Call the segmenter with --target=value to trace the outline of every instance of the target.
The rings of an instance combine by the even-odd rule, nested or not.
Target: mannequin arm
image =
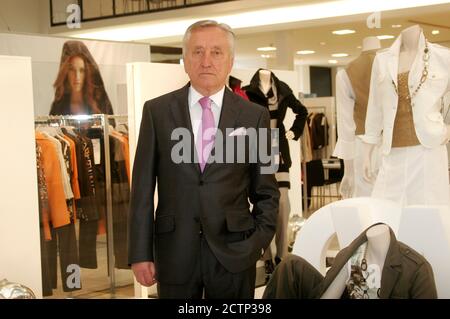
[[[352,160],[344,160],[344,175],[340,184],[339,192],[343,199],[349,198],[353,197],[354,189],[355,189],[354,168],[354,161]]]
[[[447,132],[446,137],[446,138],[442,144],[445,145],[450,141],[450,125],[446,125]]]
[[[294,131],[293,133],[290,129],[285,135],[288,140],[290,140],[294,139],[295,136]]]
[[[363,158],[363,170],[364,178],[367,182],[372,183],[374,182],[376,177],[374,173],[373,174],[372,161],[372,155],[376,145],[372,144],[364,143]]]

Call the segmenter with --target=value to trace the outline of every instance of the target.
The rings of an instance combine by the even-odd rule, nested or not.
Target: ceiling
[[[367,25],[367,20],[371,14],[356,14],[343,16],[331,13],[328,18],[318,18],[302,17],[300,22],[290,17],[289,23],[281,23],[251,27],[235,28],[236,38],[236,61],[241,68],[246,65],[250,67],[280,64],[282,59],[291,61],[295,58],[295,64],[324,65],[331,66],[328,60],[333,59],[337,60],[337,65],[344,65],[361,53],[360,47],[364,38],[368,36],[387,35],[397,36],[401,31],[410,26],[418,24],[422,27],[426,36],[430,42],[439,43],[450,48],[450,1],[440,1],[446,3],[404,9],[384,11],[374,15],[379,17],[379,25],[375,28],[370,29]],[[129,17],[114,21],[84,23],[83,31],[120,28],[130,24],[156,23],[160,21],[180,22],[187,19],[203,19],[221,15],[240,13],[249,10],[262,10],[280,7],[318,5],[327,6],[329,2],[337,10],[344,1],[316,0],[241,0],[200,7],[162,12],[149,16]],[[181,47],[181,36],[169,36],[150,39],[140,39],[136,41],[155,45]],[[279,49],[268,59],[262,58],[256,47],[275,45]],[[354,29],[356,33],[347,35],[334,35],[330,32],[340,29]],[[178,59],[178,55],[154,55],[157,61]],[[412,2],[405,0],[383,1],[385,7],[390,3],[401,4],[404,8]],[[299,50],[314,50],[315,54],[299,56],[294,53]],[[374,8],[381,5],[381,1],[369,2],[363,1],[365,6]],[[55,28],[54,33],[70,35],[65,28]],[[382,48],[390,46],[395,39],[381,41]],[[348,53],[348,57],[338,58],[330,57],[334,53]],[[439,34],[435,35],[431,34],[432,30],[439,30]],[[354,3],[361,5],[362,2],[345,1],[349,4]],[[314,9],[310,14],[315,15],[318,11]],[[421,4],[428,4],[427,0],[423,0]],[[392,25],[402,25],[394,29]],[[359,12],[369,12],[373,10],[367,10]]]
[[[381,28],[368,29],[365,16],[364,20],[334,23],[305,27],[301,27],[279,31],[258,32],[256,29],[254,33],[237,35],[236,53],[238,57],[246,59],[259,59],[262,52],[258,52],[255,48],[281,44],[281,50],[289,50],[294,56],[296,64],[323,65],[329,65],[328,60],[333,59],[338,61],[337,65],[344,65],[360,54],[363,39],[368,36],[389,35],[398,36],[401,31],[410,26],[417,24],[421,26],[427,39],[431,42],[450,47],[450,4],[433,8],[435,12],[418,15],[414,13],[403,16],[404,12],[397,17],[389,18],[384,18],[381,12]],[[357,32],[346,35],[333,35],[332,30],[351,29]],[[300,50],[314,50],[315,54],[305,55],[298,55],[293,53]],[[396,38],[380,41],[383,48],[389,47]],[[331,57],[332,53],[348,53],[349,57],[337,58]],[[439,34],[433,35],[432,30],[439,30]],[[277,53],[269,53],[276,58]],[[287,37],[287,41],[282,40]]]

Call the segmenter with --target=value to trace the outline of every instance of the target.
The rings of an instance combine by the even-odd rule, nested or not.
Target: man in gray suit
[[[244,138],[248,143],[248,136],[240,136],[247,131],[256,130],[259,141],[263,140],[270,149],[269,113],[266,109],[243,99],[226,88],[225,84],[232,67],[234,58],[234,34],[227,25],[208,20],[195,23],[188,28],[183,39],[183,53],[185,70],[191,82],[183,88],[146,102],[144,106],[139,138],[133,169],[130,214],[130,232],[129,261],[138,282],[145,286],[150,286],[157,282],[159,298],[253,298],[255,285],[256,265],[262,250],[268,247],[274,235],[278,208],[279,192],[273,173],[263,173],[268,164],[258,155],[254,161],[248,160],[250,151],[245,150],[245,161],[211,161],[212,155],[217,153],[230,141]],[[172,157],[178,141],[172,140],[172,133],[180,128],[190,133],[190,138],[185,142],[187,152],[192,161],[180,161]],[[158,204],[155,214],[153,200],[156,182],[158,186]],[[218,139],[215,134],[208,134],[206,128],[222,134],[223,139]],[[251,212],[249,202],[253,204]]]

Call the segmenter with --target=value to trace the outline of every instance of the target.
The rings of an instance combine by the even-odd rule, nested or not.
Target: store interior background
[[[256,70],[260,68],[295,71],[298,78],[298,91],[295,95],[301,100],[306,97],[326,97],[335,95],[335,76],[337,71],[360,54],[363,39],[368,36],[388,36],[380,40],[382,48],[388,48],[403,29],[413,25],[420,25],[429,41],[450,48],[450,1],[428,1],[430,5],[416,7],[416,3],[426,4],[427,1],[390,1],[403,3],[402,9],[377,12],[373,11],[349,15],[344,12],[351,12],[351,1],[333,1],[342,3],[342,12],[317,12],[321,19],[298,15],[299,21],[279,22],[269,25],[263,21],[257,21],[257,26],[247,26],[234,29],[236,36],[236,47],[235,68]],[[76,37],[109,41],[117,40],[148,45],[151,53],[151,62],[168,63],[181,63],[181,38],[184,27],[175,35],[147,38],[136,31],[127,33],[119,32],[125,28],[163,23],[172,23],[214,18],[220,21],[220,17],[257,10],[276,9],[287,7],[311,6],[330,5],[332,1],[271,0],[246,0],[228,1],[187,8],[167,10],[115,18],[101,19],[90,22],[82,22],[81,29],[70,30],[65,26],[51,26],[50,0],[0,0],[0,33],[36,34],[45,36]],[[91,282],[92,286],[87,294],[69,295],[62,292],[54,294],[52,298],[72,297],[111,298],[108,289],[101,289],[109,284],[105,275],[99,276],[105,269],[99,269],[85,282]],[[114,297],[129,297],[142,294],[133,285],[133,281],[130,271],[121,271],[116,274],[117,286]],[[93,17],[109,13],[109,0],[89,0],[84,9]],[[50,106],[35,105],[35,116],[47,115]],[[99,248],[103,253],[100,258],[106,259],[106,238],[99,237]],[[138,10],[144,1],[129,1],[129,11]],[[336,35],[331,32],[346,29],[355,30],[352,34]],[[55,0],[62,8],[77,1]],[[118,107],[112,103],[116,114],[126,114],[124,107]],[[276,47],[275,51],[257,51],[262,47]],[[381,1],[380,7],[386,6],[389,1]],[[106,265],[105,260],[99,259],[99,265]],[[315,51],[303,54],[297,51]],[[330,248],[336,251],[340,248],[335,246]],[[329,130],[336,130],[335,126],[331,126]],[[274,11],[273,16],[280,14]],[[332,56],[339,53],[343,56]],[[125,4],[126,1],[116,1]],[[60,17],[66,13],[60,12]]]

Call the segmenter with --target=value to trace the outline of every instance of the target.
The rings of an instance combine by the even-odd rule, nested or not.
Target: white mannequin
[[[415,25],[405,29],[401,33],[402,41],[400,49],[398,67],[398,73],[401,73],[409,71],[415,59],[417,53],[418,43],[422,30],[419,25]],[[374,182],[376,178],[375,174],[372,170],[372,165],[370,160],[372,156],[373,150],[376,145],[370,144],[365,145],[364,160],[364,179],[369,182]],[[447,125],[447,143],[450,139],[450,125]]]
[[[348,159],[344,161],[344,175],[341,181],[339,190],[340,194],[344,199],[353,197],[355,190],[355,174],[354,159]],[[380,49],[381,45],[380,41],[377,37],[371,36],[363,39],[362,48],[362,52]]]
[[[261,91],[265,94],[270,90],[272,84],[271,77],[271,71],[263,69],[261,69],[260,71],[259,69],[260,86],[259,86]],[[292,140],[295,136],[294,131],[293,133],[290,129],[285,135],[288,140]]]
[[[367,230],[366,234],[368,243],[366,257],[368,267],[374,267],[379,268],[379,279],[381,283],[381,277],[382,271],[390,243],[390,230],[388,226],[384,224],[378,224]],[[349,278],[349,270],[346,263],[334,280],[322,296],[321,299],[339,299],[342,295],[346,287],[346,284]]]

